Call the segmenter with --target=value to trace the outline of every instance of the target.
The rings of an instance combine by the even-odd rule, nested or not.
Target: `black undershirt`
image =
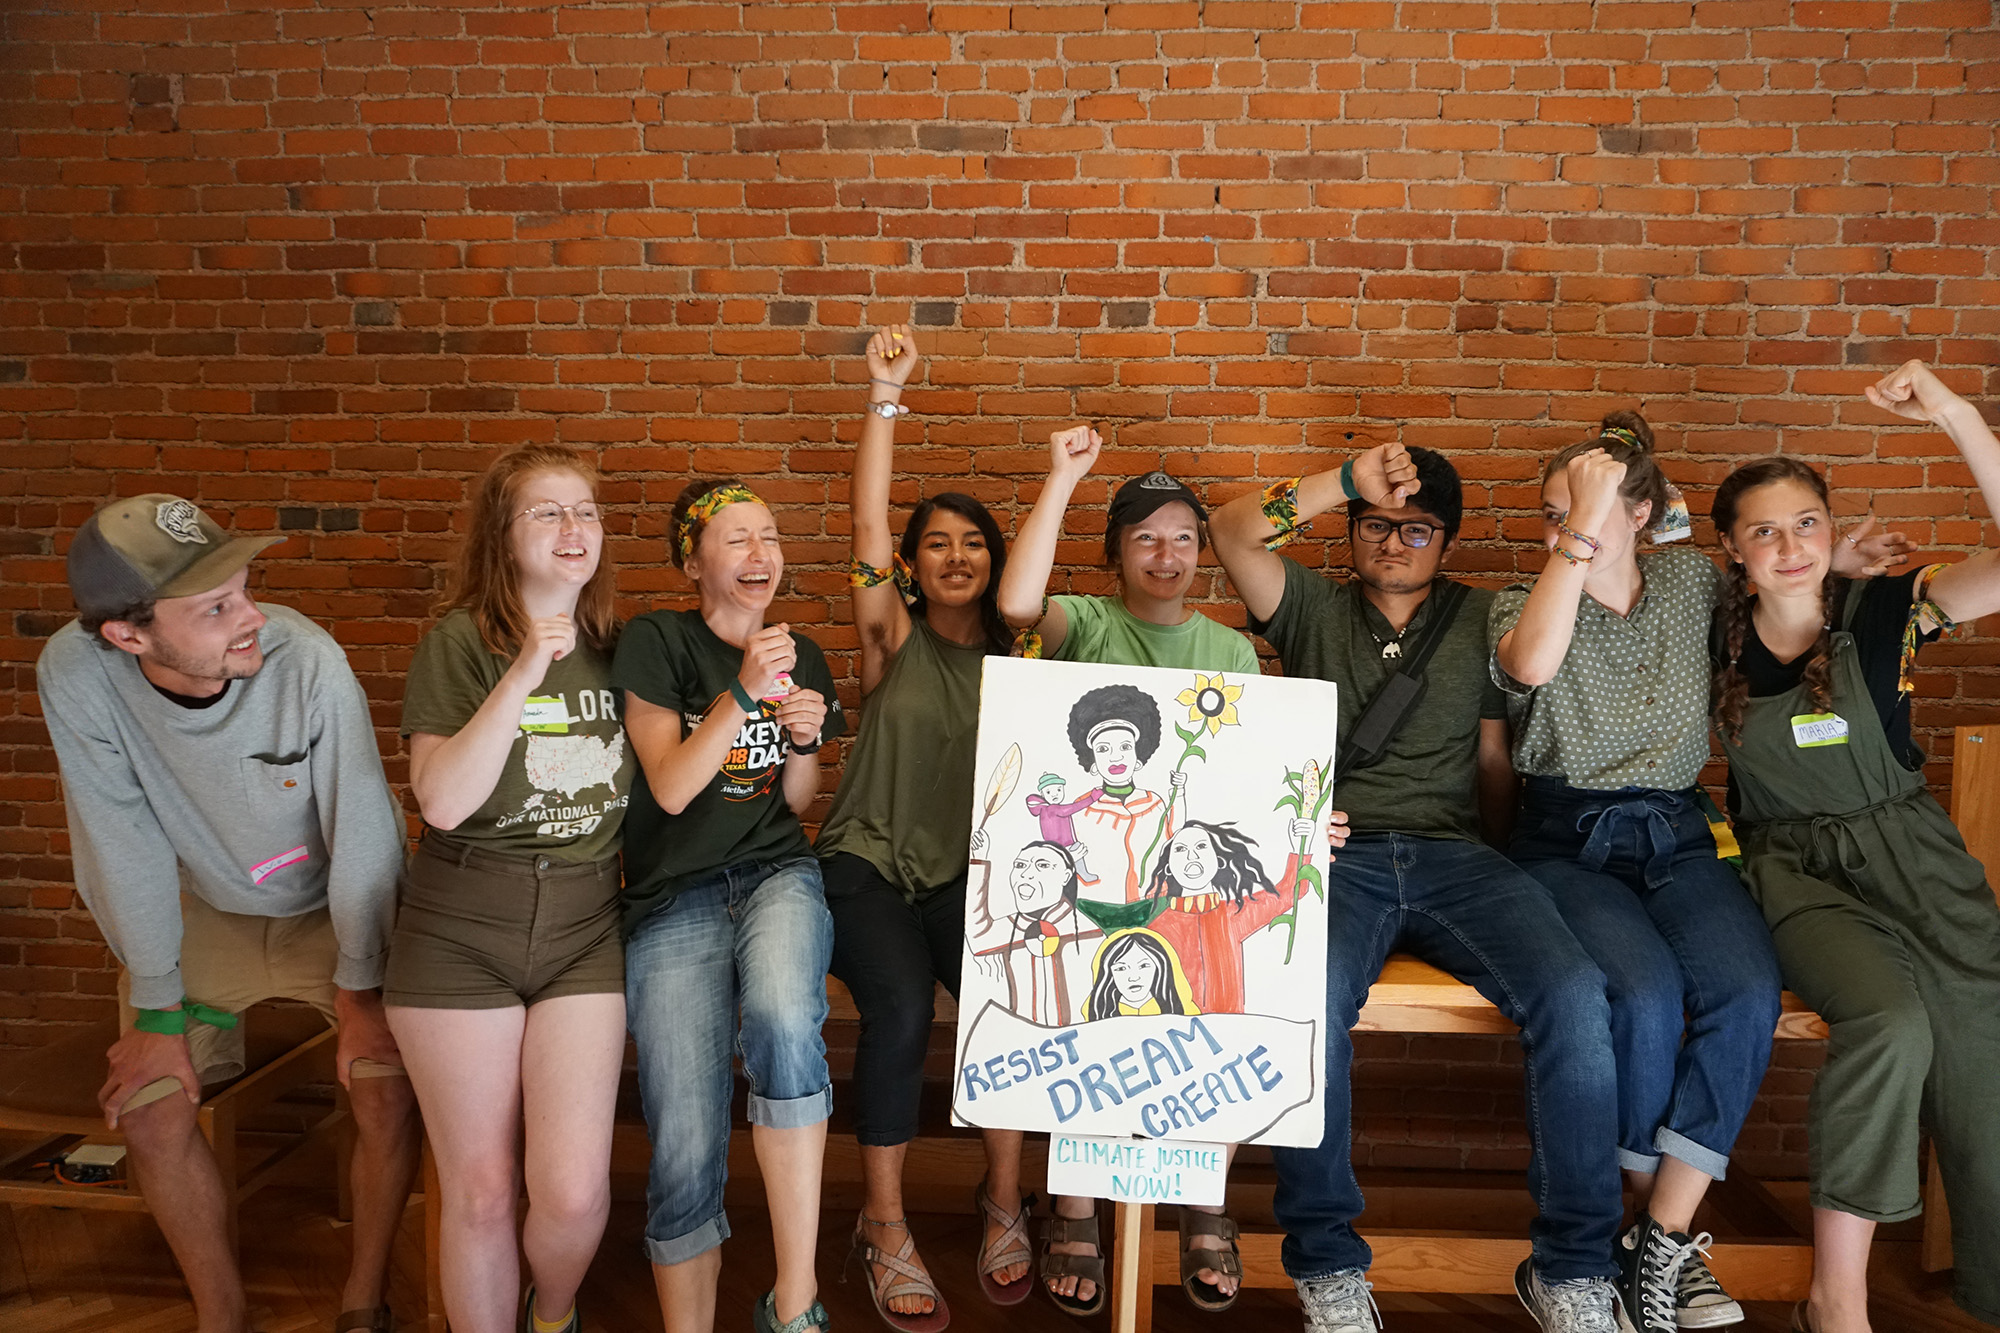
[[[189,709],[206,709],[218,704],[228,693],[230,682],[224,681],[222,689],[211,695],[203,697],[189,696],[168,690],[148,678],[148,684],[160,695],[178,706]]]
[[[1893,752],[1911,772],[1921,767],[1925,757],[1911,737],[1910,696],[1898,694],[1902,637],[1909,614],[1916,570],[1904,574],[1868,580],[1860,590],[1860,601],[1848,626],[1853,633],[1863,679]],[[1749,693],[1754,699],[1782,694],[1798,686],[1811,659],[1810,649],[1789,663],[1779,663],[1758,635],[1752,622],[1738,665],[1749,681]],[[1927,643],[1938,637],[1935,631],[1922,639]]]

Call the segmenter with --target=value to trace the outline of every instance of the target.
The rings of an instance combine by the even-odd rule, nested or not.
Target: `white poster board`
[[[953,1114],[964,1124],[1085,1135],[1316,1147],[1322,1136],[1326,840],[1337,715],[1335,686],[1330,682],[989,657],[982,690]]]

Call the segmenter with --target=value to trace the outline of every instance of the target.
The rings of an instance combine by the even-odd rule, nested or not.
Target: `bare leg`
[[[1235,1293],[1239,1286],[1239,1279],[1206,1268],[1197,1271],[1197,1280],[1214,1286],[1218,1296],[1226,1297]],[[1191,1237],[1190,1248],[1201,1247],[1219,1247],[1222,1243],[1211,1237]],[[1226,1214],[1226,1203],[1221,1206],[1204,1206],[1186,1205],[1195,1211],[1216,1215]],[[1232,1162],[1238,1145],[1230,1144],[1225,1149],[1225,1173]]]
[[[718,1283],[721,1270],[721,1250],[719,1246],[676,1265],[653,1265],[655,1285],[667,1333],[714,1333]],[[817,1218],[816,1200],[812,1215]]]
[[[1810,1326],[1814,1333],[1871,1333],[1867,1307],[1867,1264],[1876,1222],[1847,1213],[1822,1207],[1814,1209],[1814,1268],[1809,1299]]]
[[[352,1261],[342,1300],[342,1310],[374,1309],[384,1303],[392,1248],[420,1161],[421,1131],[415,1092],[408,1077],[390,1075],[351,1079],[349,1100],[357,1134],[349,1172],[353,1198]]]
[[[133,1180],[146,1199],[187,1281],[194,1301],[199,1333],[243,1333],[247,1319],[245,1295],[236,1262],[227,1238],[227,1202],[213,1154],[198,1130],[195,1107],[177,1092],[122,1116]]]
[[[1086,1302],[1094,1299],[1098,1284],[1071,1274],[1051,1279],[1047,1286],[1057,1294]],[[1064,1196],[1053,1196],[1052,1205],[1057,1215],[1075,1220],[1093,1217],[1096,1212],[1096,1200],[1092,1198]],[[1085,1255],[1104,1253],[1103,1246],[1093,1247],[1085,1242],[1050,1242],[1050,1253]]]
[[[907,1232],[907,1220],[901,1182],[908,1144],[891,1146],[860,1145],[859,1151],[865,1186],[865,1201],[862,1211],[861,1228],[868,1242],[892,1255],[898,1251]],[[929,1314],[935,1309],[935,1302],[927,1296],[908,1294],[892,1297],[887,1307],[899,1314]],[[913,1250],[907,1261],[921,1270],[925,1267],[920,1255]],[[871,1269],[871,1287],[877,1274]]]
[[[520,1185],[517,1137],[521,1111],[521,1055],[527,1011],[519,1007],[471,1010],[387,1006],[387,1015],[422,1107],[440,1177],[441,1275],[447,1316],[455,1333],[511,1333],[521,1286],[515,1217]]]
[[[823,1122],[784,1130],[760,1125],[752,1126],[753,1147],[765,1182],[776,1260],[776,1314],[780,1326],[804,1313],[816,1299],[817,1285],[814,1267],[827,1125]]]
[[[1023,1196],[1020,1177],[1022,1148],[1024,1136],[1020,1130],[982,1130],[987,1163],[986,1192],[990,1201],[1010,1216],[1020,1212]],[[1006,1285],[1020,1280],[1029,1272],[1030,1262],[1024,1261],[998,1269],[994,1275],[996,1281]],[[988,1219],[985,1228],[984,1245],[990,1245],[998,1239],[1004,1229]]]
[[[1711,1182],[1711,1177],[1688,1163],[1671,1156],[1662,1156],[1649,1194],[1640,1204],[1667,1231],[1686,1233],[1691,1232],[1694,1215]]]
[[[609,1166],[618,1082],[625,1046],[625,1007],[622,992],[553,997],[528,1008],[522,1052],[522,1089],[525,1131],[524,1171],[529,1205],[521,1243],[534,1284],[537,1313],[552,1323],[573,1309],[580,1286],[602,1236],[610,1204]]]

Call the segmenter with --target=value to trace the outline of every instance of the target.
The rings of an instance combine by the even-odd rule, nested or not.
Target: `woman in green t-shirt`
[[[868,344],[869,411],[862,424],[851,486],[852,535],[851,598],[859,640],[863,718],[818,845],[834,929],[833,972],[851,991],[859,1013],[853,1113],[867,1195],[853,1237],[855,1253],[868,1264],[873,1297],[884,1322],[907,1333],[933,1333],[950,1319],[947,1305],[919,1257],[905,1219],[901,1176],[908,1143],[914,1137],[937,983],[957,995],[962,961],[974,760],[983,661],[1009,651],[1012,637],[997,609],[997,582],[1006,562],[1001,530],[982,504],[956,491],[930,497],[917,505],[892,556],[889,520],[894,420],[904,385],[919,363],[913,335],[905,325],[877,331]],[[987,1130],[987,1178],[975,1195],[986,1222],[977,1264],[982,1291],[996,1304],[1014,1305],[1031,1293],[1019,1171],[1021,1132]]]
[[[1187,606],[1186,598],[1207,542],[1206,510],[1192,490],[1159,470],[1124,483],[1111,501],[1104,543],[1104,563],[1119,574],[1120,593],[1115,596],[1045,596],[1068,501],[1099,455],[1102,441],[1096,430],[1082,425],[1052,434],[1050,476],[1018,536],[1000,588],[1000,607],[1009,624],[1022,631],[1025,654],[1066,660],[1255,675],[1261,670],[1249,638]],[[1137,829],[1156,826],[1170,799],[1137,786],[1128,755],[1120,754],[1114,768],[1092,772],[1101,782],[1092,801],[1072,817],[1075,837],[1103,898],[1136,902],[1150,867],[1142,866]],[[1088,1317],[1104,1305],[1106,1290],[1094,1199],[1057,1197],[1040,1273],[1051,1299],[1068,1313]],[[1218,1312],[1235,1303],[1241,1272],[1233,1222],[1218,1209],[1180,1209],[1183,1288],[1197,1308]],[[1133,744],[1142,744],[1137,727],[1125,729]]]
[[[520,1320],[544,1331],[580,1328],[575,1297],[605,1225],[609,1202],[609,1155],[625,1028],[623,949],[618,930],[619,846],[633,768],[610,679],[610,655],[617,632],[593,466],[562,446],[532,445],[504,456],[487,470],[475,492],[450,611],[421,641],[409,670],[402,730],[409,738],[411,787],[427,827],[404,876],[384,987],[388,1019],[407,1064],[438,1162],[442,1200],[442,1287],[451,1325],[465,1333],[504,1333],[514,1327],[521,1253],[533,1278]],[[517,1249],[514,1218],[518,1178],[525,1180],[530,1205]]]
[[[624,693],[628,728],[645,780],[634,790],[626,855],[627,993],[643,1106],[652,1143],[645,1236],[666,1327],[673,1333],[706,1333],[714,1326],[722,1241],[730,1234],[724,1207],[735,1057],[740,1053],[749,1089],[748,1120],[770,1207],[777,1283],[753,1308],[758,1333],[798,1333],[827,1327],[813,1272],[830,1092],[822,1031],[832,930],[818,865],[798,820],[819,790],[818,750],[844,723],[823,656],[814,642],[764,619],[785,573],[774,515],[738,481],[705,481],[685,487],[672,510],[670,551],[699,592],[699,611],[657,611],[634,619],[622,636],[612,675]]]

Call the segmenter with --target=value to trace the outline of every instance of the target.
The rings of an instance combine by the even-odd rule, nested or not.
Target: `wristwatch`
[[[897,417],[908,413],[910,409],[899,403],[893,403],[885,401],[871,401],[865,406],[868,412],[888,420],[893,420]]]
[[[791,751],[796,754],[809,755],[817,753],[823,746],[823,728],[820,732],[816,733],[814,741],[810,745],[802,746],[795,742],[791,743]]]

